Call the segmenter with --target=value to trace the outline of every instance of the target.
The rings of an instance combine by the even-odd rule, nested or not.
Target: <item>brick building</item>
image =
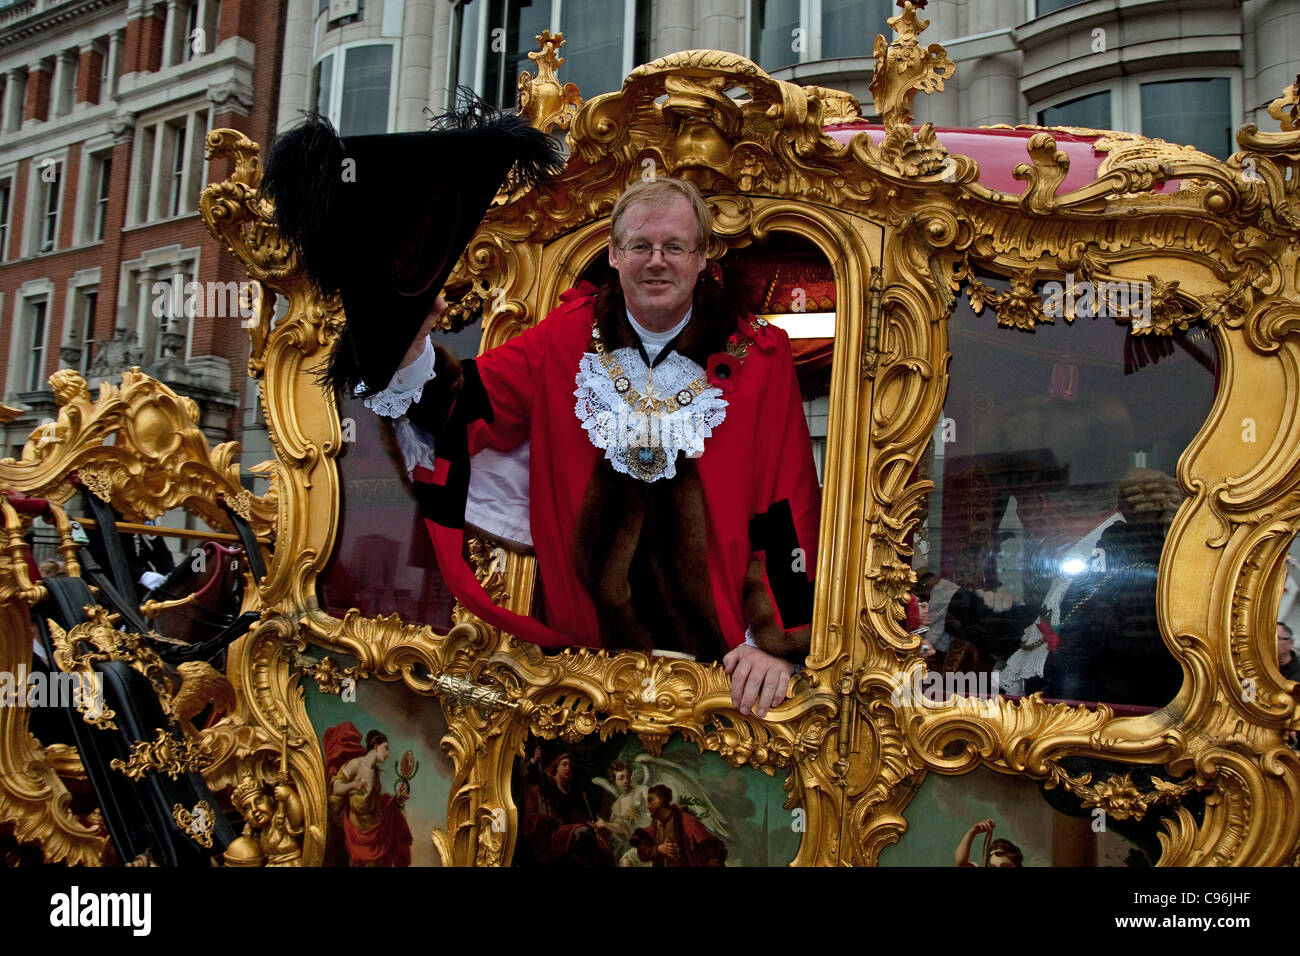
[[[198,195],[207,183],[228,176],[227,163],[205,160],[204,137],[212,127],[236,127],[263,144],[274,134],[285,0],[21,0],[0,3],[0,398],[28,412],[0,430],[0,455],[17,455],[31,429],[56,410],[46,379],[57,367],[79,368],[93,387],[135,364],[199,403],[204,431],[213,443],[242,436],[245,415],[256,416],[245,372],[248,343],[231,289],[247,276],[207,232],[197,213]],[[198,282],[205,295],[184,296],[188,282]],[[178,294],[162,293],[169,283]]]

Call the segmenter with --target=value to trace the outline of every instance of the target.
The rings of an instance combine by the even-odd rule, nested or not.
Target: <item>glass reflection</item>
[[[949,323],[952,362],[944,412],[917,475],[936,483],[915,541],[918,581],[912,628],[923,632],[922,652],[931,671],[945,676],[933,682],[938,697],[966,687],[1011,696],[1041,691],[1050,699],[1127,705],[1129,711],[1167,704],[1181,684],[1181,670],[1161,640],[1155,610],[1156,578],[1165,536],[1183,496],[1174,477],[1178,457],[1205,420],[1216,388],[1216,359],[1209,339],[1198,329],[1171,339],[1133,337],[1122,324],[1103,316],[1039,326],[1032,334],[998,327],[992,314],[975,315],[963,299]]]

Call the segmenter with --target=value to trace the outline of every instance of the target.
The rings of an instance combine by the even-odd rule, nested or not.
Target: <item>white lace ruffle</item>
[[[434,366],[436,355],[430,340],[426,339],[424,350],[418,359],[410,365],[396,372],[386,389],[364,399],[363,404],[378,415],[396,419],[405,415],[411,405],[420,401],[424,385],[436,377]],[[364,385],[357,385],[356,394],[360,394],[364,389]]]
[[[616,471],[649,482],[675,476],[677,455],[697,457],[703,453],[705,441],[724,420],[728,404],[719,388],[709,387],[689,401],[672,412],[662,411],[652,414],[633,409],[619,392],[597,354],[588,352],[582,356],[577,377],[575,414],[595,447],[602,450]],[[654,368],[654,396],[665,400],[689,392],[689,384],[704,374],[700,366],[674,351]],[[638,349],[627,347],[614,351],[610,356],[619,363],[634,389],[645,396],[650,374]]]

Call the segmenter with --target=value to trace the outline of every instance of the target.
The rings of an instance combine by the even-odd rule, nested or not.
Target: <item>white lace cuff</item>
[[[396,372],[386,389],[363,400],[364,405],[379,415],[391,418],[398,418],[405,415],[411,404],[420,401],[424,385],[436,377],[434,367],[436,355],[431,340],[426,339],[423,353],[414,362]],[[357,394],[364,390],[364,386],[358,386]]]

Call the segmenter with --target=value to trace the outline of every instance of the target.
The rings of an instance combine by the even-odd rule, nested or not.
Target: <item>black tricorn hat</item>
[[[474,98],[468,104],[439,119],[430,131],[340,138],[327,120],[315,115],[277,137],[269,152],[259,192],[275,201],[275,219],[282,235],[297,249],[310,276],[325,294],[339,292],[348,321],[322,381],[348,395],[359,385],[365,395],[384,390],[500,187],[513,172],[515,186],[537,186],[561,169],[564,161],[552,139],[515,113],[494,113]]]

